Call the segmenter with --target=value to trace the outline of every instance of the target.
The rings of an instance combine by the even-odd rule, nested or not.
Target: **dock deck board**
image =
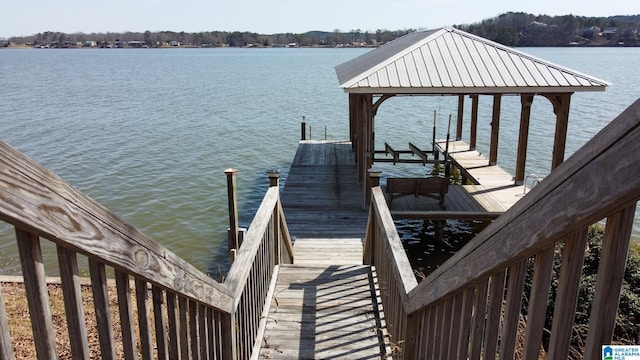
[[[379,313],[380,305],[375,274],[370,266],[352,265],[311,266],[310,265],[281,265],[269,313],[260,355],[262,359],[280,358],[298,358],[311,359],[334,358],[354,358],[381,359],[390,353],[389,345]]]
[[[470,176],[479,185],[462,185],[466,192],[488,211],[506,211],[525,195],[526,191],[526,184],[522,185],[515,185],[513,176],[497,165],[489,165],[489,160],[476,150],[471,150],[469,145],[463,141],[454,141],[449,143],[449,155],[455,165]],[[438,141],[437,146],[444,151],[447,142]]]
[[[307,140],[300,143],[285,183],[282,195],[282,202],[291,236],[295,238],[364,238],[368,214],[362,207],[362,187],[358,185],[357,170],[350,142],[344,141],[327,141]]]

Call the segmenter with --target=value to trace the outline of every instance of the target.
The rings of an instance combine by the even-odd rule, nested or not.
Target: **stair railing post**
[[[277,204],[273,213],[273,248],[274,264],[279,265],[280,263],[281,241],[282,241],[280,221],[280,216]],[[272,169],[267,171],[267,174],[269,179],[270,187],[278,187],[279,185],[280,169]],[[278,203],[280,200],[278,195],[278,197]]]
[[[224,170],[227,177],[228,200],[229,212],[229,219],[228,242],[228,249],[229,249],[232,263],[235,258],[234,252],[239,248],[238,235],[239,230],[238,223],[237,203],[236,186],[236,178],[237,170],[232,168]]]

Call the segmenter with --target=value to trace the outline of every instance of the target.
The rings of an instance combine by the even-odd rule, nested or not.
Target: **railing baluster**
[[[447,355],[448,353],[448,359],[452,359],[455,360],[457,351],[461,328],[464,326],[461,324],[463,299],[464,295],[464,291],[454,295],[451,317],[449,335]]]
[[[208,339],[207,334],[207,315],[204,304],[199,303],[197,304],[198,310],[198,322],[199,336],[198,334],[199,341],[200,355],[200,359],[204,360],[208,360],[208,352],[207,343]]]
[[[438,303],[437,318],[435,324],[436,328],[435,329],[434,359],[441,359],[442,349],[442,344],[445,339],[443,338],[444,332],[443,330],[445,322],[446,312],[446,299]]]
[[[417,349],[416,353],[418,358],[423,359],[427,359],[430,353],[427,348],[429,343],[429,336],[431,335],[429,332],[429,325],[431,321],[431,315],[432,313],[431,308],[427,308],[422,312],[420,328],[420,336],[417,341],[416,347]]]
[[[78,274],[78,266],[76,252],[57,245],[57,251],[65,311],[71,349],[74,359],[84,359],[89,358],[89,350],[88,346],[86,325],[84,313],[80,281]]]
[[[187,319],[188,315],[187,299],[183,296],[178,296],[179,312],[179,326],[180,336],[179,340],[180,352],[181,359],[189,359],[190,354],[189,353],[190,347],[189,338],[189,327]]]
[[[622,284],[624,276],[629,247],[630,238],[634,220],[636,205],[634,204],[614,214],[607,219],[600,260],[594,297],[589,321],[590,325],[584,355],[586,359],[599,359],[601,355],[601,345],[610,344],[612,339]]]
[[[0,285],[0,359],[14,359],[14,355],[13,353],[7,315],[4,300],[2,293],[2,288]]]
[[[504,294],[505,280],[505,271],[504,270],[495,274],[490,277],[490,288],[488,304],[486,329],[485,329],[484,354],[483,359],[494,359],[496,355],[498,332],[500,325],[500,320],[502,312],[502,307]]]
[[[526,272],[528,260],[524,259],[516,263],[509,268],[509,279],[506,298],[506,307],[504,313],[504,319],[502,329],[502,333],[500,337],[500,350],[499,355],[501,360],[513,359],[516,338],[520,316],[520,312],[525,281]]]
[[[216,322],[214,310],[210,307],[206,307],[207,320],[207,337],[208,351],[208,355],[207,359],[212,360],[217,359],[216,354],[216,350],[220,344],[217,340],[216,330],[216,326],[217,322]]]
[[[27,297],[31,322],[38,359],[51,359],[57,357],[55,342],[55,333],[53,328],[46,281],[41,249],[38,236],[16,227],[16,235]]]
[[[105,265],[90,258],[89,263],[93,297],[101,351],[101,355],[103,359],[116,359],[111,312],[109,305],[109,296],[108,292]]]
[[[170,359],[178,359],[180,353],[179,332],[178,305],[176,299],[176,294],[168,290],[166,293],[168,325],[168,351]]]
[[[153,346],[151,338],[151,331],[150,316],[148,300],[149,300],[147,282],[136,277],[135,282],[136,299],[137,307],[138,323],[140,335],[140,345],[143,360],[150,360],[153,356]]]
[[[137,360],[138,356],[135,334],[135,328],[133,312],[133,308],[131,300],[131,288],[129,280],[129,276],[125,273],[116,269],[114,272],[115,276],[118,301],[119,313],[122,335],[124,358]]]
[[[585,227],[582,231],[578,231],[565,241],[564,248],[562,251],[562,260],[558,282],[558,288],[554,310],[550,344],[548,354],[549,358],[556,359],[564,359],[568,358],[571,337],[574,320],[579,288],[579,281],[581,276],[588,231]]]
[[[189,299],[188,303],[189,309],[189,319],[190,335],[191,353],[192,359],[199,360],[199,342],[198,321],[198,317],[197,304],[193,299]]]
[[[165,312],[165,307],[164,294],[163,289],[155,285],[152,285],[152,293],[153,311],[155,332],[157,355],[157,359],[169,359],[166,329]]]
[[[531,292],[527,314],[527,319],[526,330],[523,348],[523,358],[526,360],[535,360],[539,358],[549,295],[555,250],[555,246],[552,246],[537,254],[535,261]]]
[[[486,279],[476,284],[474,291],[473,314],[471,329],[472,330],[470,343],[471,342],[469,357],[470,360],[479,360],[481,357],[482,347],[485,331],[485,320],[487,311],[489,278]]]
[[[461,309],[460,325],[460,329],[456,351],[457,356],[454,358],[461,359],[467,359],[470,343],[470,337],[472,321],[473,302],[474,288],[469,288],[464,290]]]

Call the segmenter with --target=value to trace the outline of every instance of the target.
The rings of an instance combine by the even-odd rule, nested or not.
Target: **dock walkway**
[[[290,233],[293,238],[364,238],[368,214],[362,207],[362,189],[358,184],[357,171],[350,141],[328,141],[306,140],[300,142],[284,186],[282,201]]]
[[[358,186],[356,166],[350,142],[306,140],[300,143],[282,192],[281,199],[289,230],[294,242],[294,264],[280,266],[267,320],[266,330],[263,339],[259,358],[300,358],[304,359],[355,358],[377,359],[386,358],[390,351],[388,339],[385,335],[382,309],[375,271],[371,266],[363,265],[363,240],[365,236],[368,214],[362,207],[362,188]]]
[[[316,359],[345,358],[374,359],[386,358],[390,351],[388,339],[384,327],[381,304],[376,276],[371,266],[362,265],[362,243],[360,239],[298,239],[293,247],[296,258],[294,265],[281,265],[269,312],[260,355],[262,359],[285,358]]]

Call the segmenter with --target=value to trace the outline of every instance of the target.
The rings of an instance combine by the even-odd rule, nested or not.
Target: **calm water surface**
[[[298,143],[301,117],[305,115],[313,138],[324,138],[326,126],[328,139],[348,139],[348,97],[339,89],[333,67],[366,52],[362,49],[95,49],[61,50],[9,49],[0,51],[0,139],[18,148],[198,268],[214,273],[228,266],[226,246],[227,210],[225,168],[238,168],[238,196],[241,224],[247,227],[268,185],[265,171],[270,168],[281,168],[284,182]],[[567,155],[573,153],[615,116],[640,96],[640,49],[529,48],[522,51],[613,83],[605,92],[577,93],[572,98]],[[409,141],[426,148],[430,147],[434,110],[437,114],[438,137],[445,137],[448,114],[455,116],[457,97],[407,97],[390,99],[381,106],[376,119],[376,137],[379,149],[385,141],[400,149]],[[546,177],[550,164],[554,117],[549,101],[536,97],[533,107],[527,172]],[[519,117],[519,97],[504,97],[502,103],[499,163],[513,173]],[[0,224],[0,273],[19,273],[19,264],[12,228]],[[481,97],[479,141],[488,141],[492,99]],[[389,174],[407,171],[423,174],[423,168],[382,167]],[[479,142],[480,151],[488,152],[488,143]],[[469,117],[471,101],[467,101],[465,119]],[[46,269],[56,274],[55,264]]]

